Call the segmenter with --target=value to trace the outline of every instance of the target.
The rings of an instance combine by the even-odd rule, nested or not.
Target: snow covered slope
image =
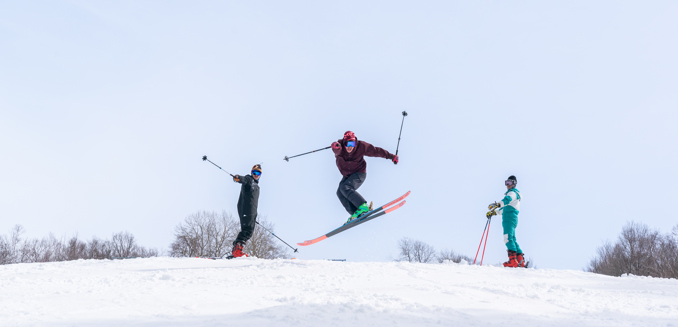
[[[508,326],[678,326],[678,280],[631,277],[608,277],[578,271],[558,270],[513,269],[452,264],[362,263],[325,261],[237,259],[231,261],[190,258],[153,258],[116,261],[81,261],[8,265],[0,266],[0,326]]]

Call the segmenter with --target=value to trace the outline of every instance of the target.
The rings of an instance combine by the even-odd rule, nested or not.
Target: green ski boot
[[[370,211],[370,207],[366,204],[368,203],[363,203],[356,211],[347,221],[346,223],[348,223],[356,219],[363,214],[369,211]]]

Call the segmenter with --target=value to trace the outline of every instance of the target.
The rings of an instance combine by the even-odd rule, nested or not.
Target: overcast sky
[[[228,176],[200,158],[205,155],[231,173],[247,174],[254,163],[263,163],[259,212],[275,225],[276,234],[291,244],[318,237],[343,223],[348,216],[334,194],[341,178],[329,149],[285,162],[282,158],[325,147],[351,129],[361,139],[395,153],[403,110],[407,110],[400,145],[400,165],[380,158],[368,158],[368,178],[359,191],[378,205],[412,190],[404,208],[299,251],[296,258],[386,261],[398,255],[397,240],[408,237],[474,257],[485,223],[486,205],[503,197],[505,178],[514,173],[523,198],[516,236],[521,248],[541,268],[583,269],[605,240],[614,240],[628,221],[642,222],[668,233],[678,222],[673,209],[678,197],[678,154],[676,150],[678,111],[678,4],[673,1],[427,1],[255,1],[0,1],[0,234],[6,234],[16,223],[25,227],[27,237],[70,236],[109,238],[115,232],[130,231],[142,245],[166,250],[173,239],[173,229],[189,215],[202,210],[235,212],[240,188]],[[498,263],[506,259],[500,220],[493,218],[484,262]]]

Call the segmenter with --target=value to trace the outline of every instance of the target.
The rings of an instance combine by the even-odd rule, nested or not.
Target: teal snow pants
[[[515,232],[518,222],[518,211],[510,207],[504,209],[502,215],[502,222],[504,237],[504,241],[508,250],[513,251],[517,253],[523,253],[518,244],[516,240]]]

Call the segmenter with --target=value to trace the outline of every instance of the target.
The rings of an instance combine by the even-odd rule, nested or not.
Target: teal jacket
[[[520,209],[520,203],[521,199],[520,192],[516,188],[512,188],[505,193],[505,197],[499,202],[500,206],[497,213],[502,215],[503,218],[513,218],[517,219],[518,214]]]

